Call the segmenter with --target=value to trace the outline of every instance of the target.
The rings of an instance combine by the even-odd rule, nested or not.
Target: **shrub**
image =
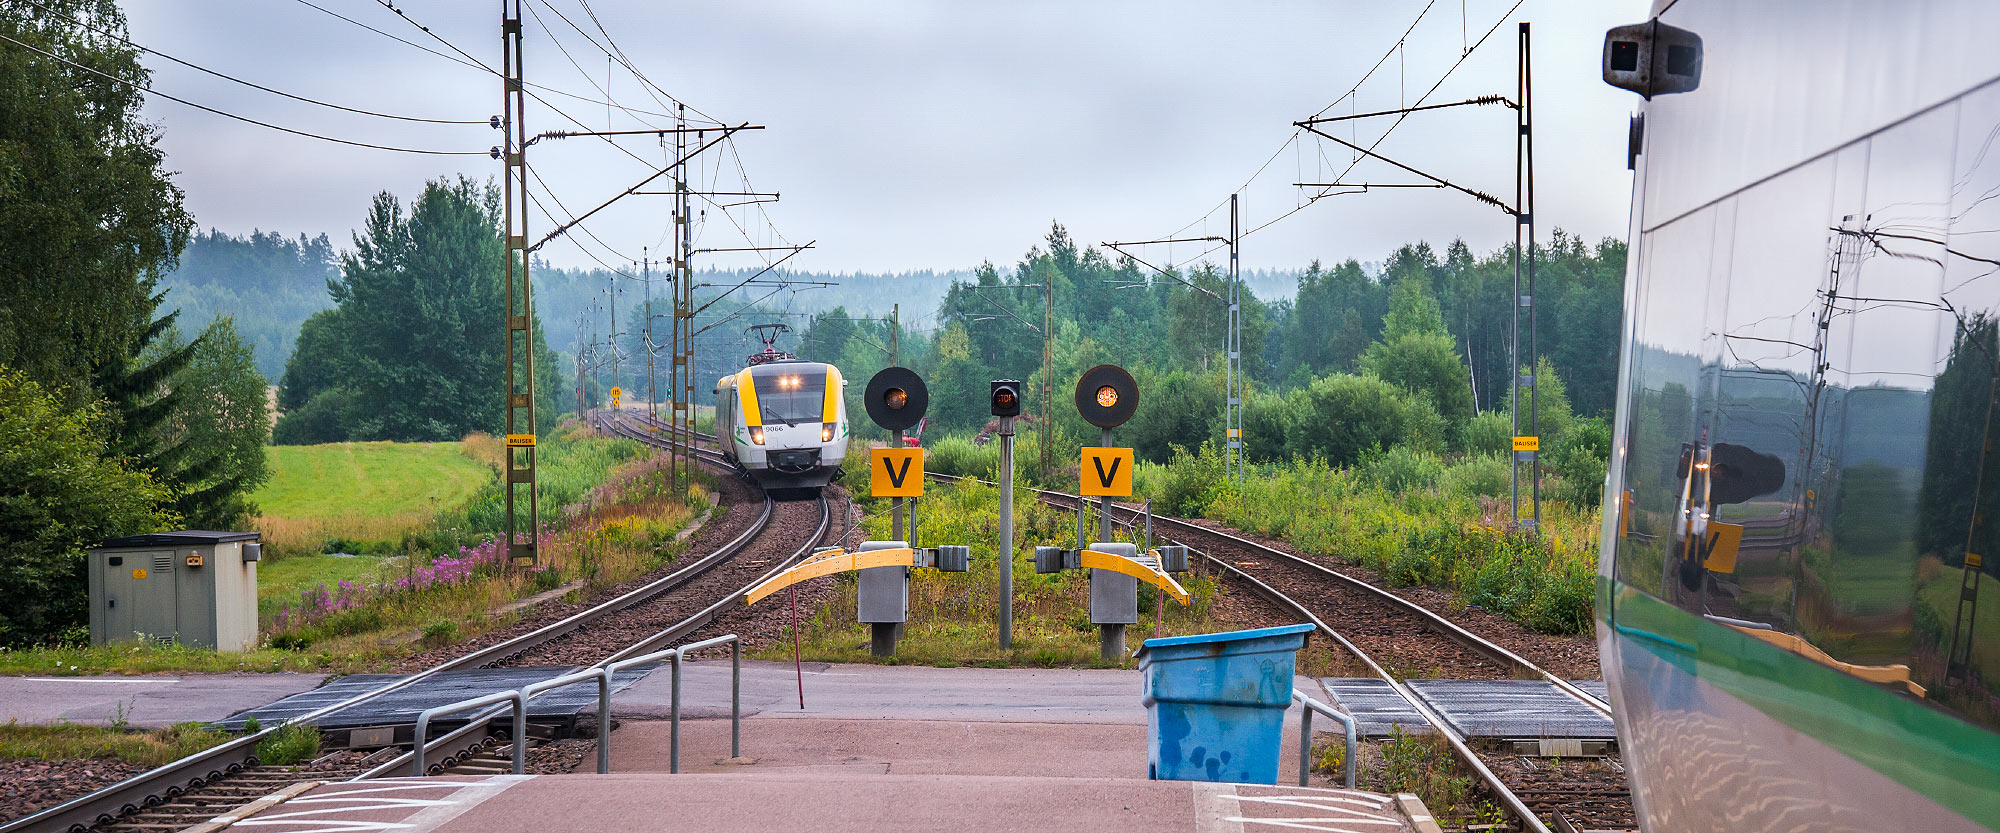
[[[1359,469],[1364,480],[1385,490],[1395,493],[1433,489],[1445,471],[1443,461],[1433,453],[1400,445],[1380,453],[1367,455]]]
[[[1474,455],[1495,455],[1503,457],[1511,452],[1511,440],[1513,429],[1510,416],[1505,411],[1488,411],[1479,414],[1472,419],[1465,428],[1465,446],[1468,452]]]
[[[1166,468],[1166,473],[1155,509],[1164,514],[1191,517],[1202,516],[1219,495],[1219,490],[1227,490],[1233,486],[1226,477],[1221,453],[1212,441],[1204,443],[1196,453],[1178,446],[1173,447],[1173,456]]]
[[[1594,417],[1572,421],[1554,452],[1545,457],[1547,464],[1561,479],[1551,497],[1583,507],[1595,507],[1600,503],[1603,485],[1607,473],[1611,439],[1609,425],[1602,419]]]
[[[1317,455],[1336,465],[1352,465],[1369,449],[1394,447],[1406,438],[1411,414],[1408,400],[1392,385],[1374,377],[1337,374],[1316,379],[1309,387],[1293,393],[1288,411],[1287,448],[1294,456]]]
[[[927,472],[991,480],[997,477],[1001,450],[997,441],[982,446],[976,445],[966,435],[954,435],[939,440],[926,449],[924,465]],[[1017,466],[1021,460],[1020,450],[1017,444],[1016,452]],[[865,459],[867,452],[863,449],[858,451]]]
[[[458,639],[460,630],[456,622],[448,621],[438,621],[425,626],[422,631],[422,638],[425,644],[430,647],[439,647],[453,643]]]
[[[1446,468],[1439,480],[1439,485],[1446,494],[1459,498],[1496,497],[1508,494],[1511,484],[1511,473],[1507,462],[1501,455],[1480,454],[1468,457]]]
[[[319,730],[310,724],[298,723],[280,727],[258,743],[256,754],[259,764],[273,766],[291,766],[306,762],[315,757],[320,749],[321,739]]]

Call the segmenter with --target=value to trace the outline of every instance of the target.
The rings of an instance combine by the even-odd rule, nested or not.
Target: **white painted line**
[[[1195,814],[1195,833],[1244,833],[1244,825],[1230,814],[1238,810],[1229,801],[1236,797],[1236,785],[1224,783],[1190,782]]]
[[[34,682],[81,683],[145,684],[156,683],[176,683],[181,681],[177,678],[143,678],[121,679],[83,678],[20,678],[25,681]]]

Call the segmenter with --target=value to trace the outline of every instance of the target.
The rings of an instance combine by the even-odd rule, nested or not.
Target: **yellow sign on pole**
[[[1082,451],[1081,458],[1080,494],[1086,496],[1110,496],[1129,497],[1132,493],[1134,454],[1133,449],[1125,448],[1084,447]]]
[[[1515,436],[1512,440],[1512,447],[1514,451],[1538,451],[1539,440],[1538,436]]]
[[[512,448],[532,448],[536,446],[536,438],[534,434],[508,434],[506,437],[506,446]]]
[[[920,497],[923,492],[924,473],[923,464],[923,448],[875,448],[870,450],[870,486],[872,495],[878,497]]]

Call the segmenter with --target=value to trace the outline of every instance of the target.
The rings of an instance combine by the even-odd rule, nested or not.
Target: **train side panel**
[[[1647,101],[1635,190],[1612,464],[1605,490],[1597,636],[1641,824],[1647,831],[2000,831],[2000,508],[1996,356],[2000,358],[2000,53],[1978,39],[2000,29],[2000,4],[1957,0],[1903,4],[1680,0],[1659,19],[1702,37],[1700,88]]]

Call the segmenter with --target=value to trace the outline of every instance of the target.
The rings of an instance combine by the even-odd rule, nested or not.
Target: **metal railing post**
[[[682,649],[674,649],[671,653],[670,662],[671,670],[670,725],[670,773],[679,773],[680,749],[681,676],[681,665],[683,654]]]
[[[436,717],[506,702],[512,704],[514,742],[513,774],[524,774],[525,702],[522,689],[495,693],[425,710],[418,715],[413,740],[413,774],[419,777],[426,775],[426,740],[429,723]]]
[[[1356,787],[1357,725],[1353,717],[1309,697],[1299,690],[1293,689],[1293,699],[1301,703],[1303,708],[1301,724],[1299,762],[1299,785],[1303,787],[1308,785],[1310,769],[1311,723],[1315,712],[1340,721],[1345,729],[1344,784],[1349,789]]]
[[[740,673],[741,644],[740,640],[732,640],[731,645],[732,669],[732,759],[741,757],[741,694]]]
[[[611,694],[611,674],[607,670],[598,676],[599,701],[597,751],[597,774],[608,774],[610,765],[609,745],[611,728],[610,698]]]

